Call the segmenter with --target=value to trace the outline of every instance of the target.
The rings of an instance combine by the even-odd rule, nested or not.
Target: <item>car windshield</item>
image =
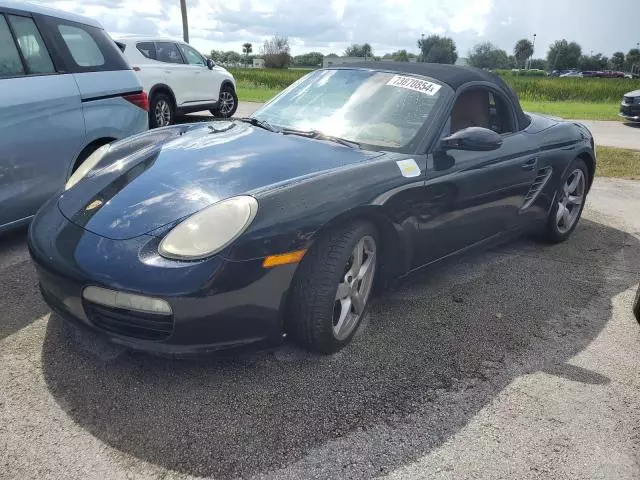
[[[292,130],[334,137],[356,143],[365,148],[384,149],[398,151],[410,150],[430,118],[443,94],[442,84],[428,78],[358,69],[329,69],[315,71],[301,78],[273,100],[254,113],[252,117],[281,129],[286,133]]]

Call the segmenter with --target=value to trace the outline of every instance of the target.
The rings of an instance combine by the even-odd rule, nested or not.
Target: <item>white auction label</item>
[[[386,83],[388,85],[411,90],[433,96],[437,93],[441,86],[425,80],[418,79],[414,77],[395,75]]]

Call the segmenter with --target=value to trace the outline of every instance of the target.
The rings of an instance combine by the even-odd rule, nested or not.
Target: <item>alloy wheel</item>
[[[231,92],[225,90],[220,93],[219,102],[219,112],[223,115],[227,115],[233,110],[235,103],[234,97]]]
[[[586,185],[586,181],[584,173],[581,169],[575,169],[568,177],[563,186],[557,202],[556,225],[559,232],[563,234],[570,230],[575,224],[580,213],[582,204],[585,198]]]
[[[361,318],[373,286],[376,264],[376,243],[372,236],[367,235],[360,239],[356,244],[347,263],[344,274],[338,284],[334,302],[333,329],[334,337],[338,340],[344,340],[351,334]]]
[[[156,103],[154,112],[156,123],[159,127],[161,127],[169,125],[171,121],[171,108],[168,102],[163,99],[161,99]]]

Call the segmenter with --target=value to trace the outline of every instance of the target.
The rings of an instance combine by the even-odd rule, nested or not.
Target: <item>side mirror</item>
[[[501,136],[492,130],[480,127],[470,127],[458,131],[451,135],[442,139],[440,143],[441,149],[445,150],[489,151],[499,149],[503,142]]]
[[[207,67],[211,70],[212,70],[214,66],[215,68],[215,64],[212,59],[206,59],[206,63]]]

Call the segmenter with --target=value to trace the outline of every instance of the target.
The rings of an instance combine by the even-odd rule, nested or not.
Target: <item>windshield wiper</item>
[[[282,131],[267,122],[253,117],[241,117],[234,119],[239,121],[251,124],[251,125],[259,127],[272,132],[279,133]]]
[[[360,143],[353,141],[344,139],[336,136],[328,135],[320,131],[316,130],[310,130],[306,131],[284,128],[282,131],[283,134],[289,134],[302,136],[304,137],[333,142],[352,148],[360,148]]]

